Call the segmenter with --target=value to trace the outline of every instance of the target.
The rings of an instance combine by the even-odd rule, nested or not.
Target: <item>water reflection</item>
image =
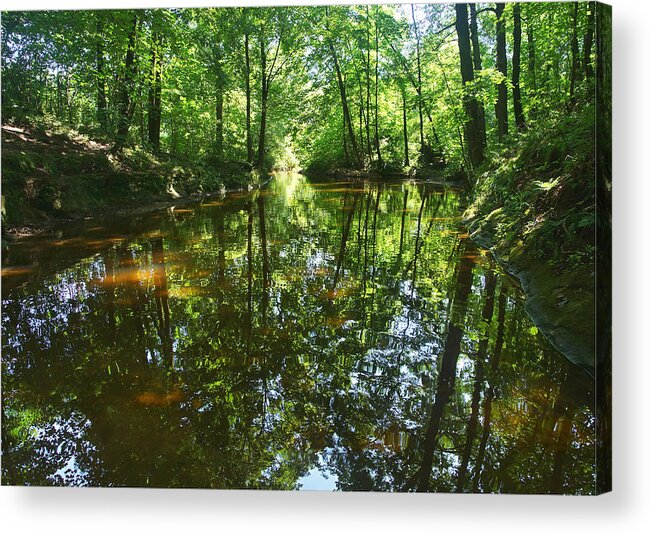
[[[63,229],[57,240],[36,239],[13,245],[3,264],[3,385],[2,470],[5,484],[137,486],[483,492],[590,493],[594,490],[594,411],[591,381],[552,349],[525,315],[518,289],[469,240],[459,224],[459,195],[433,186],[396,183],[311,183],[299,175],[278,176],[264,192],[232,195],[179,211]]]

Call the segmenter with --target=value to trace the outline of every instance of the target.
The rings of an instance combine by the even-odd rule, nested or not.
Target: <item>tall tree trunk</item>
[[[123,146],[126,141],[134,108],[134,103],[132,95],[135,85],[137,69],[135,49],[137,32],[139,26],[140,16],[138,11],[135,10],[131,27],[128,37],[127,51],[125,57],[124,74],[121,81],[118,103],[118,109],[119,115],[116,136],[116,147],[119,148]]]
[[[351,149],[353,160],[356,168],[361,169],[362,165],[361,159],[353,129],[351,118],[346,95],[346,91],[338,59],[334,47],[330,41],[329,43],[329,47],[335,68],[336,77],[342,103],[342,107],[344,126],[348,134],[351,145],[350,149]]]
[[[342,140],[344,156],[344,159],[346,166],[350,166],[351,161],[350,158],[347,141],[347,137],[345,120],[343,121],[342,122]]]
[[[261,169],[263,168],[265,161],[265,146],[266,128],[267,116],[268,94],[268,80],[266,68],[267,54],[264,37],[260,36],[260,41],[261,81],[261,100],[260,123],[260,127],[258,149],[257,167]]]
[[[151,56],[151,70],[149,84],[148,134],[148,141],[156,152],[160,149],[161,108],[161,85],[162,71],[160,53],[161,38],[160,33],[156,32],[152,35]]]
[[[411,4],[411,9],[413,25],[416,43],[417,74],[417,87],[419,118],[420,149],[421,155],[423,155],[425,151],[425,139],[424,135],[423,112],[422,87],[422,75],[421,62],[420,41],[420,37],[415,18],[414,4]]]
[[[223,122],[224,108],[225,78],[223,67],[223,62],[222,55],[218,47],[214,49],[215,83],[215,156],[218,161],[223,161],[224,153],[224,120]]]
[[[96,64],[97,96],[97,119],[102,129],[106,129],[107,123],[107,109],[106,86],[104,67],[103,31],[102,16],[102,12],[96,11]]]
[[[535,44],[533,31],[533,27],[529,10],[531,6],[527,6],[527,42],[528,64],[528,71],[527,73],[531,84],[531,88],[534,93],[537,91],[536,66]]]
[[[472,3],[469,4],[470,14],[470,33],[472,45],[474,71],[482,71],[481,51],[480,48],[478,30],[476,5]],[[478,100],[479,114],[479,127],[482,138],[482,143],[485,149],[487,145],[485,119],[485,112],[483,103]]]
[[[515,122],[517,129],[524,129],[526,125],[521,99],[520,76],[521,50],[521,7],[519,3],[513,3],[513,17],[514,21],[513,34],[512,80]]]
[[[586,79],[593,78],[593,70],[591,58],[592,48],[594,37],[595,13],[594,14],[595,6],[593,2],[589,2],[586,4],[587,14],[587,27],[583,45],[583,66]]]
[[[497,123],[498,137],[502,137],[508,134],[508,106],[507,102],[508,98],[506,82],[507,76],[506,38],[505,31],[504,8],[504,3],[496,3],[496,14],[497,18],[496,29],[496,65],[497,69],[502,76],[500,83],[497,86],[498,95],[495,110]]]
[[[56,91],[57,95],[56,104],[56,112],[57,118],[61,117],[63,106],[63,94],[62,87],[63,89],[62,80],[62,75],[59,71],[56,74]]]
[[[404,151],[404,166],[408,168],[410,164],[409,153],[408,133],[407,122],[407,114],[406,91],[404,87],[401,90],[402,101],[403,121],[403,129]]]
[[[468,148],[470,164],[474,167],[480,165],[484,160],[484,153],[482,140],[481,123],[478,101],[475,95],[471,93],[467,86],[474,80],[473,66],[470,45],[467,4],[458,2],[455,6],[456,14],[456,28],[460,58],[460,67],[462,79],[464,86],[463,104],[467,117],[464,127],[465,138]]]
[[[218,161],[222,161],[224,156],[223,149],[224,130],[223,127],[223,111],[224,95],[223,84],[221,80],[218,80],[216,89],[215,114],[215,123],[216,127],[215,136],[216,134],[215,143],[215,155]]]
[[[576,88],[576,86],[580,80],[581,73],[580,69],[579,60],[578,33],[577,24],[578,26],[578,2],[573,3],[572,31],[571,42],[571,65],[570,88],[570,99],[573,99]]]
[[[72,110],[73,100],[71,94],[70,80],[70,76],[69,72],[66,72],[66,100],[67,116],[67,120],[69,124],[73,124],[73,115]]]
[[[253,153],[253,145],[251,127],[251,96],[250,73],[249,39],[249,34],[245,33],[244,39],[245,57],[245,81],[246,103],[246,132],[247,154],[247,160],[252,165],[254,156]]]
[[[361,143],[363,144],[364,136],[364,103],[363,90],[361,78],[358,77],[359,99],[359,138]]]
[[[378,74],[379,68],[379,38],[377,20],[378,7],[376,4],[375,9],[375,103],[375,143],[378,166],[382,167],[383,163],[381,153],[379,137],[379,121],[378,104],[379,78]]]
[[[365,5],[366,15],[366,63],[365,67],[366,81],[366,136],[367,154],[369,163],[372,159],[371,136],[370,131],[370,119],[371,115],[370,108],[371,104],[370,77],[370,21],[369,6]]]

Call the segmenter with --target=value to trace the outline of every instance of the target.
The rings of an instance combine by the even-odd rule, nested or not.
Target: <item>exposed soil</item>
[[[182,165],[163,154],[154,155],[140,149],[128,149],[113,153],[111,145],[70,132],[62,132],[22,125],[2,124],[2,198],[3,240],[46,231],[59,222],[113,214],[139,213],[163,207],[197,201],[205,196],[230,189],[249,188],[255,181],[251,171],[240,164],[228,163],[216,168]]]

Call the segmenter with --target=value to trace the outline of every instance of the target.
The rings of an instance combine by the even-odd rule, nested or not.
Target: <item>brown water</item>
[[[460,196],[452,190],[399,183],[313,183],[299,175],[278,175],[263,192],[239,193],[193,206],[121,220],[93,221],[62,227],[56,238],[24,240],[4,250],[2,272],[2,475],[4,484],[367,490],[593,493],[595,483],[594,405],[591,379],[556,352],[526,317],[521,292],[467,236],[460,224]]]

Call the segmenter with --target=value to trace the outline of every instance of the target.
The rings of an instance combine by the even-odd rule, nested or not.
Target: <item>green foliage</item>
[[[95,137],[122,144],[117,131],[122,120],[128,122],[127,144],[146,146],[152,142],[149,122],[155,112],[151,98],[156,83],[161,83],[160,149],[176,158],[197,161],[247,161],[247,135],[257,155],[263,108],[267,116],[263,138],[264,166],[334,169],[353,163],[353,141],[366,168],[401,170],[405,161],[404,128],[408,139],[407,152],[411,166],[426,165],[432,151],[456,169],[466,166],[463,148],[464,113],[461,96],[465,90],[475,96],[483,106],[490,151],[500,146],[495,131],[496,86],[503,81],[512,89],[510,75],[505,81],[495,68],[495,16],[490,4],[478,6],[478,40],[483,66],[464,90],[461,82],[452,4],[405,6],[346,6],[281,8],[169,9],[107,11],[5,12],[2,18],[3,118],[20,120],[27,114],[51,114],[63,123]],[[583,76],[571,81],[575,61],[568,38],[574,31],[581,40],[589,29],[589,3],[582,4],[575,22],[572,4],[524,4],[521,91],[528,124],[543,124],[554,114],[563,113],[571,91],[590,90]],[[341,94],[334,66],[335,58],[339,66],[355,140],[350,137],[343,120]],[[508,45],[513,41],[512,5],[504,13]],[[421,155],[419,106],[422,110],[425,149]],[[249,116],[251,128],[247,129],[247,65],[250,85]],[[161,82],[156,82],[155,59],[160,64]],[[244,37],[248,37],[248,63]],[[580,64],[580,74],[589,66]],[[403,122],[403,101],[407,117]]]
[[[550,114],[550,118],[525,132],[501,154],[493,155],[478,178],[473,193],[473,201],[466,212],[466,217],[494,232],[494,241],[506,247],[522,243],[531,256],[550,263],[557,270],[583,270],[594,263],[594,240],[595,218],[594,102],[583,97],[569,113]]]

